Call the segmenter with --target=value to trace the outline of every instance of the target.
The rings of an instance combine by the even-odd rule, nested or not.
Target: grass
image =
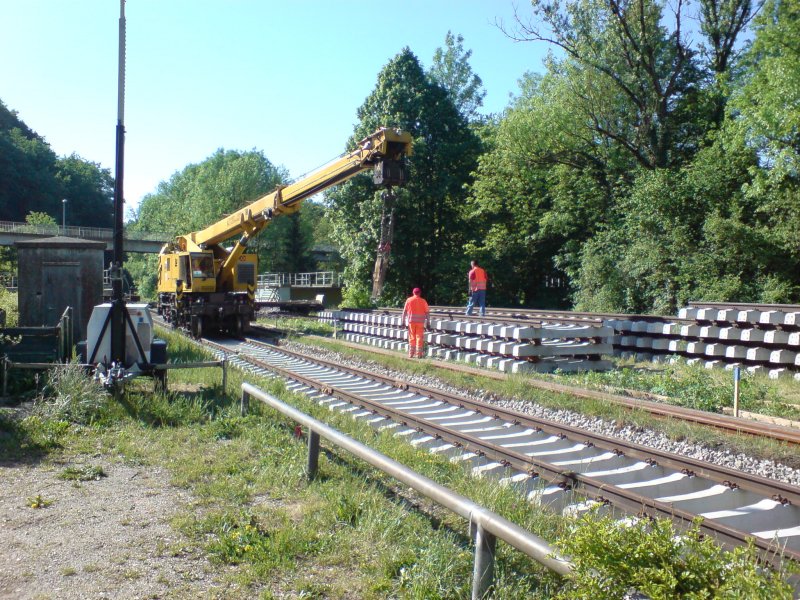
[[[77,406],[79,395],[61,387],[84,389],[67,377],[49,392],[54,404],[52,411],[42,408],[23,420],[4,419],[0,429],[28,442],[27,447],[59,460],[84,455],[113,457],[126,463],[167,468],[174,484],[189,491],[193,501],[181,507],[172,524],[186,539],[159,551],[163,553],[202,553],[213,563],[218,587],[228,597],[381,598],[464,598],[470,595],[472,552],[465,522],[348,455],[329,450],[321,455],[319,477],[309,484],[305,478],[306,443],[293,437],[294,424],[260,405],[252,406],[249,415],[239,415],[238,390],[243,377],[239,371],[229,372],[228,393],[221,391],[219,368],[170,372],[170,388],[189,391],[152,394],[152,382],[135,379],[119,402],[103,395],[91,418]],[[535,509],[513,489],[470,477],[460,466],[405,444],[346,415],[333,413],[302,396],[289,393],[280,381],[247,377],[251,382],[414,469],[496,511],[525,528],[551,540],[575,538],[583,528],[598,527]],[[501,543],[497,547],[495,598],[584,598],[579,577],[574,584],[560,581],[524,556]],[[615,571],[601,557],[617,555],[582,536],[586,543],[571,549],[586,553],[584,577]],[[653,543],[652,561],[646,567],[658,573],[676,562],[674,547]],[[192,360],[203,359],[192,344],[170,334],[170,354]],[[763,575],[753,575],[773,599],[789,598],[785,587]],[[710,565],[690,564],[701,573],[729,557],[714,555]],[[631,540],[614,542],[626,552],[632,549]],[[702,550],[688,547],[679,556]],[[647,539],[647,532],[637,532],[640,542]],[[477,377],[463,383],[483,384]],[[414,369],[432,368],[416,362]],[[594,598],[612,597],[598,592]]]
[[[70,481],[78,481],[82,482],[89,481],[97,481],[107,476],[102,467],[89,465],[85,465],[77,467],[68,467],[59,474],[59,479]]]

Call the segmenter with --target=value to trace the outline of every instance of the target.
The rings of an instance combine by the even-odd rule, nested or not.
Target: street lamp
[[[65,235],[66,233],[66,207],[68,200],[66,199],[62,199],[62,234]]]

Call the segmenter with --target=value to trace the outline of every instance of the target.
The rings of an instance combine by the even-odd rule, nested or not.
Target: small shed
[[[88,323],[93,307],[103,302],[103,272],[105,243],[57,236],[48,238],[16,242],[19,268],[18,289],[19,327],[55,326],[68,305],[73,307],[73,340],[85,340]]]

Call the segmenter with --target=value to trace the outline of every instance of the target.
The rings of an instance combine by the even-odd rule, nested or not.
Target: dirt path
[[[220,597],[228,594],[214,583],[215,570],[204,557],[194,556],[183,546],[181,535],[169,525],[170,519],[191,500],[187,493],[171,485],[166,471],[150,467],[135,467],[109,463],[101,458],[87,459],[82,463],[59,464],[45,463],[33,465],[0,463],[0,599],[166,598]],[[68,481],[58,478],[67,466],[100,466],[107,476],[86,482]],[[38,495],[46,505],[40,508],[30,507]]]

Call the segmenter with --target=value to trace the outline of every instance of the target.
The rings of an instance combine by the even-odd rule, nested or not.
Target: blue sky
[[[471,67],[483,79],[486,95],[483,113],[503,111],[525,71],[540,71],[547,48],[540,44],[512,42],[495,25],[496,20],[512,23],[515,3],[522,12],[529,10],[525,0],[403,0],[395,2],[358,2],[351,0],[127,0],[127,45],[125,187],[126,213],[163,180],[192,163],[200,162],[219,148],[262,151],[273,164],[285,166],[293,177],[306,173],[341,153],[356,121],[356,111],[374,87],[378,73],[404,46],[409,46],[427,69],[437,47],[443,46],[447,30],[464,36],[464,47],[472,50]],[[0,99],[48,142],[58,155],[75,153],[113,171],[117,99],[118,0],[10,0],[0,6]]]

